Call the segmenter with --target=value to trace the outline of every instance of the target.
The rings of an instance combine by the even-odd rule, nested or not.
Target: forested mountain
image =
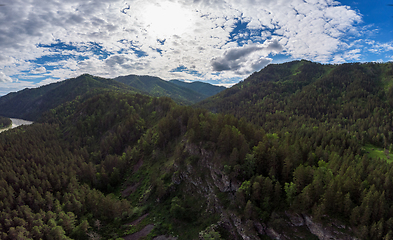
[[[203,95],[207,97],[206,98],[217,94],[222,91],[226,89],[225,87],[212,85],[211,84],[197,81],[193,82],[186,82],[178,80],[170,80],[169,82],[173,83],[179,86],[190,89]]]
[[[42,113],[58,106],[59,105],[72,100],[81,95],[97,89],[102,89],[130,91],[135,93],[139,91],[128,86],[126,86],[116,81],[84,74],[78,77],[32,89],[25,89],[18,92],[10,93],[0,98],[0,115],[34,121],[40,117]]]
[[[158,97],[163,96],[167,96],[184,105],[190,105],[200,101],[219,92],[216,88],[221,89],[220,88],[207,83],[202,83],[200,84],[196,83],[191,85],[183,84],[179,84],[175,82],[171,81],[166,81],[159,78],[158,77],[146,76],[129,75],[115,78],[115,80],[140,90],[149,95]]]
[[[360,64],[324,65],[303,61],[270,66],[235,86],[202,103],[219,114],[205,109],[178,105],[168,97],[157,98],[116,90],[95,91],[72,100],[44,113],[38,123],[0,133],[0,239],[131,239],[138,235],[150,240],[159,235],[162,240],[169,236],[181,239],[325,239],[393,239],[393,167],[390,163],[392,139],[392,64]]]
[[[379,146],[388,147],[393,141],[392,130],[392,122],[387,119],[391,118],[393,102],[393,63],[378,64],[374,63],[360,64],[356,63],[337,65],[324,65],[302,60],[276,65],[270,65],[229,89],[201,102],[196,105],[217,112],[233,114],[239,118],[243,117],[257,125],[261,126],[267,131],[286,131],[303,125],[311,127],[324,125],[348,130],[364,143],[370,142]]]
[[[206,98],[218,92],[222,88],[208,84],[200,83],[193,84],[191,88],[177,85],[156,77],[131,75],[117,78],[113,80],[84,74],[76,78],[68,79],[63,81],[42,86],[38,88],[26,89],[16,92],[10,93],[0,98],[0,115],[34,121],[38,119],[42,113],[74,99],[78,96],[86,94],[94,94],[94,91],[103,90],[114,90],[129,91],[132,93],[143,93],[152,96],[167,96],[172,98],[178,103],[185,105],[190,105]],[[196,91],[191,89],[195,87]],[[206,93],[200,93],[201,91]]]

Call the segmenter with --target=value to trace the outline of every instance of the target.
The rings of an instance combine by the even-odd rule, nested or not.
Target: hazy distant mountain
[[[220,88],[220,87],[205,83],[197,83],[192,85],[192,86],[187,83],[182,84],[179,80],[169,81],[165,81],[160,78],[156,77],[148,76],[128,75],[115,78],[115,80],[145,92],[150,95],[159,97],[160,96],[166,96],[170,97],[179,103],[189,105],[200,101],[206,98],[219,92],[215,89]]]
[[[113,80],[93,76],[85,74],[78,77],[32,89],[26,89],[16,92],[10,93],[0,98],[0,115],[11,117],[24,119],[33,121],[38,119],[42,113],[68,101],[75,99],[76,97],[94,89],[100,89],[123,90],[137,92],[137,90]]]
[[[129,91],[136,93],[143,93],[147,95],[159,97],[162,96],[167,96],[171,98],[176,102],[185,105],[190,105],[200,101],[220,91],[223,88],[204,83],[182,84],[177,81],[171,82],[165,81],[157,77],[145,76],[139,76],[133,75],[118,77],[114,79],[106,79],[85,74],[78,77],[32,89],[26,89],[16,92],[10,93],[0,98],[0,115],[11,117],[24,119],[33,121],[38,119],[42,113],[56,107],[61,104],[74,99],[78,96],[85,94],[93,89]]]
[[[221,86],[217,86],[207,83],[196,81],[197,82],[192,82],[190,83],[178,80],[170,80],[170,82],[175,84],[179,86],[187,88],[199,93],[208,96],[206,97],[212,96],[226,89],[225,87]]]

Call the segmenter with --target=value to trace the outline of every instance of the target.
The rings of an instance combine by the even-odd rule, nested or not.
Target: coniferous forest
[[[6,128],[10,126],[12,123],[11,119],[8,119],[10,118],[0,116],[0,129]]]
[[[55,107],[41,112],[29,109],[29,114],[36,113],[37,120],[34,124],[9,130],[0,134],[0,239],[136,239],[136,235],[143,239],[209,239],[321,239],[326,236],[335,239],[393,239],[393,121],[393,63],[326,65],[305,61],[295,61],[277,65],[270,65],[234,86],[191,106],[180,105],[168,97],[153,97],[125,90],[119,85],[109,88],[104,85],[87,89],[71,100],[62,101]]]

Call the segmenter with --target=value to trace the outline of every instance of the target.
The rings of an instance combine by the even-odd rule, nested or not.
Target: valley
[[[204,98],[197,91],[181,89],[155,79],[131,75],[121,81],[85,75],[36,89],[26,89],[0,98],[0,114],[9,117],[22,117],[33,120],[35,124],[22,126],[0,133],[0,239],[130,239],[138,233],[144,239],[323,239],[327,236],[336,239],[391,239],[393,235],[393,168],[390,162],[393,143],[393,63],[377,63],[326,65],[303,60],[270,65],[234,86]],[[185,99],[185,95],[193,96],[195,100]],[[212,93],[218,89],[207,86]]]

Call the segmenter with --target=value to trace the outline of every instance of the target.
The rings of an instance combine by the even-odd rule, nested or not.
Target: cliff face
[[[255,235],[247,236],[244,231],[245,227],[241,220],[241,218],[236,215],[234,211],[228,210],[219,199],[218,193],[226,193],[226,196],[229,197],[230,201],[234,201],[234,193],[241,183],[230,181],[228,176],[223,173],[223,166],[213,162],[213,152],[204,149],[194,144],[186,143],[185,150],[191,155],[200,157],[196,165],[188,164],[186,168],[182,170],[178,167],[179,175],[172,180],[176,184],[185,183],[187,189],[189,189],[187,194],[193,194],[194,192],[198,195],[204,198],[207,204],[205,212],[219,214],[220,218],[216,225],[226,230],[232,239],[259,239]]]
[[[335,239],[338,240],[354,240],[358,238],[352,237],[353,233],[351,228],[344,225],[335,220],[331,220],[327,222],[322,223],[315,221],[310,215],[305,214],[286,211],[281,214],[274,214],[271,221],[269,222],[266,230],[266,234],[273,239],[295,239],[314,235],[314,239],[327,240]],[[282,229],[282,231],[277,231],[277,229]]]
[[[335,220],[328,221],[323,223],[316,221],[310,216],[306,214],[287,211],[281,212],[275,212],[270,216],[270,220],[266,222],[255,220],[246,220],[239,212],[236,206],[235,194],[241,185],[239,181],[231,180],[229,176],[225,174],[224,167],[218,163],[213,162],[214,153],[194,144],[186,143],[184,150],[191,155],[200,157],[196,164],[188,164],[185,169],[175,165],[176,174],[172,175],[172,181],[174,185],[184,184],[187,186],[183,189],[188,189],[185,194],[193,194],[203,198],[207,203],[205,211],[212,214],[219,214],[220,218],[212,228],[226,231],[230,239],[242,239],[247,240],[260,239],[266,237],[279,240],[292,239],[305,239],[303,238],[326,240],[330,239],[345,240],[356,240],[352,229]],[[220,194],[225,194],[230,203],[220,200]]]

